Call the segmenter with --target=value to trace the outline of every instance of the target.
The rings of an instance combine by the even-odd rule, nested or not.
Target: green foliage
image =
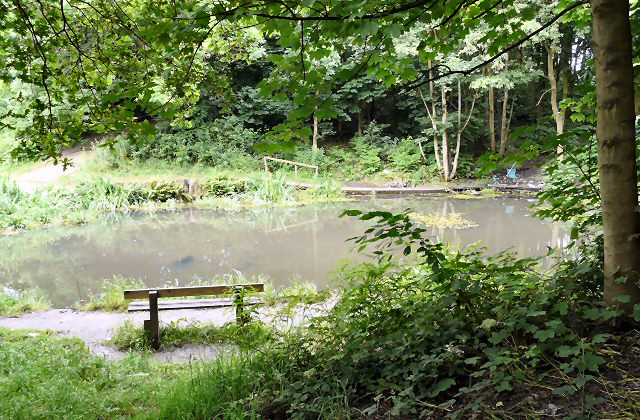
[[[212,166],[222,169],[254,169],[258,167],[259,161],[254,154],[253,148],[260,140],[259,134],[252,130],[245,128],[241,120],[237,117],[230,116],[217,119],[211,122],[193,122],[194,128],[173,129],[159,134],[153,143],[144,144],[139,147],[125,143],[122,151],[123,157],[141,161],[153,159],[173,161],[180,165],[197,164]]]
[[[395,169],[401,172],[412,172],[419,168],[422,159],[419,148],[415,140],[409,137],[401,139],[393,149],[388,152],[389,158]]]
[[[148,198],[150,201],[165,202],[171,200],[182,202],[191,202],[193,199],[186,190],[184,186],[170,183],[154,181],[149,185]]]
[[[114,276],[112,280],[107,280],[103,283],[101,291],[96,296],[91,292],[88,302],[80,305],[78,309],[85,311],[96,311],[121,312],[125,311],[128,307],[129,302],[125,300],[123,294],[124,290],[144,288],[144,284],[141,280],[124,278],[120,276]]]
[[[48,299],[40,289],[19,290],[15,290],[5,287],[0,287],[0,316],[19,316],[23,314],[33,312],[45,310],[50,307],[50,303]]]
[[[244,349],[254,349],[262,346],[266,343],[272,341],[273,331],[260,322],[250,322],[244,325],[234,323],[228,323],[221,327],[208,323],[180,319],[161,326],[162,348],[168,349],[190,344],[232,346]],[[151,343],[147,332],[142,328],[134,325],[131,321],[127,320],[124,324],[117,328],[108,342],[121,350],[151,350]]]
[[[219,197],[231,196],[243,193],[246,191],[246,182],[243,180],[235,180],[224,177],[220,177],[215,179],[211,179],[205,182],[203,186],[205,192],[210,196]]]
[[[370,142],[370,139],[364,136],[360,136],[353,139],[354,156],[360,172],[362,175],[367,176],[372,175],[378,172],[382,169],[382,161],[380,157],[381,149]]]
[[[261,181],[251,183],[248,187],[248,193],[253,197],[253,201],[258,204],[269,203],[291,203],[295,202],[294,192],[295,188],[287,183],[286,173],[281,172],[274,175],[267,175],[263,177]]]
[[[448,253],[420,238],[424,229],[414,228],[408,216],[377,212],[365,214],[349,210],[349,215],[359,215],[367,221],[378,217],[381,221],[355,242],[361,245],[378,244],[379,265],[368,265],[352,273],[340,300],[327,317],[312,322],[309,332],[295,348],[303,349],[290,357],[298,363],[288,372],[296,378],[283,392],[282,401],[292,401],[291,409],[309,416],[318,415],[333,390],[324,384],[338,383],[347,395],[370,395],[371,405],[364,412],[370,416],[392,401],[391,414],[429,416],[471,410],[484,398],[511,390],[527,377],[543,375],[550,362],[555,359],[569,379],[569,392],[580,391],[605,360],[597,354],[597,347],[606,337],[590,337],[593,326],[620,315],[599,303],[598,294],[576,282],[576,274],[581,268],[573,262],[565,262],[555,275],[544,275],[534,270],[535,260],[518,260],[508,254],[487,258],[479,252]],[[408,254],[416,251],[422,263],[417,267],[393,264],[383,250],[399,246]]]

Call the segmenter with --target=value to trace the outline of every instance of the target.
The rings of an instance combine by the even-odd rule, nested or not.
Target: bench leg
[[[158,306],[158,291],[149,291],[149,301],[150,319],[144,321],[144,329],[149,331],[152,345],[154,349],[158,350],[160,346],[159,321]]]

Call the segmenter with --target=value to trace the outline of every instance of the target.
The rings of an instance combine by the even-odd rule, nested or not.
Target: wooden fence
[[[299,162],[291,161],[283,159],[275,158],[267,156],[263,157],[265,173],[269,173],[268,161],[272,161],[284,163],[294,165],[295,175],[295,179],[297,182],[298,174],[298,167],[302,167],[312,169],[315,171],[315,178],[319,177],[318,176],[318,165],[312,165]]]

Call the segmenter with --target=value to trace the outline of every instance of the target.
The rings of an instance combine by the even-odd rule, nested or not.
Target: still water
[[[154,214],[133,214],[99,224],[34,231],[0,237],[0,283],[16,289],[39,287],[47,293],[55,307],[69,306],[88,297],[90,292],[98,292],[104,280],[116,275],[142,279],[149,287],[173,284],[187,285],[195,279],[207,280],[220,275],[266,276],[278,287],[283,287],[298,279],[324,287],[331,279],[331,273],[343,262],[355,257],[348,252],[351,246],[345,239],[361,234],[367,227],[366,223],[353,218],[339,216],[344,209],[381,210],[400,212],[410,207],[415,212],[442,216],[455,212],[479,226],[466,229],[448,229],[428,228],[427,232],[436,240],[460,247],[480,241],[490,254],[510,248],[521,256],[545,255],[548,246],[561,247],[568,241],[567,233],[562,226],[533,218],[529,207],[533,200],[522,198],[507,198],[472,200],[429,198],[392,198],[314,205],[296,208],[269,208],[230,212],[189,209],[183,211]]]

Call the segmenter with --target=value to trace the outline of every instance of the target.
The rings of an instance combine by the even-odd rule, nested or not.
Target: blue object
[[[517,179],[517,175],[515,167],[515,165],[513,165],[507,172],[507,177],[512,180],[513,180]]]

